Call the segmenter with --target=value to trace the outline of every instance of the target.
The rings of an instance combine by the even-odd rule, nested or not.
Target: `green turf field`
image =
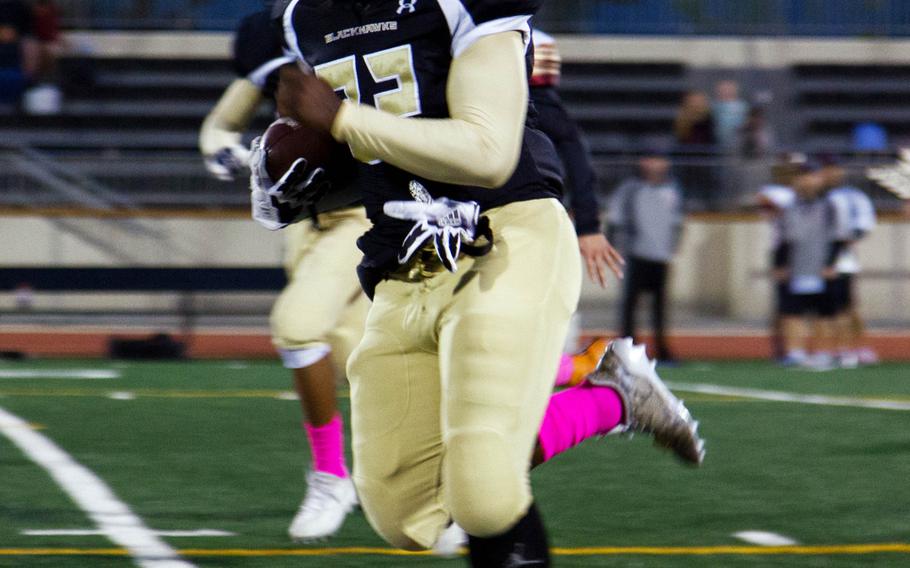
[[[702,387],[709,385],[757,389],[734,396],[680,393],[699,420],[708,443],[707,461],[701,471],[683,467],[639,437],[591,441],[533,472],[534,487],[556,549],[555,566],[720,566],[910,566],[910,367],[897,365],[824,373],[784,371],[764,363],[689,364],[661,372],[668,381]],[[289,389],[289,378],[278,364],[257,362],[119,363],[92,361],[0,362],[0,408],[21,418],[101,478],[150,528],[161,531],[215,529],[236,534],[228,537],[161,537],[195,566],[313,567],[461,566],[463,561],[396,556],[372,533],[360,512],[351,516],[339,535],[328,544],[307,548],[289,542],[284,533],[302,495],[306,453],[297,402],[280,396]],[[5,436],[0,435],[0,566],[132,566],[134,561],[104,536],[29,536],[25,530],[94,529],[94,522],[66,496],[46,471],[30,460]],[[8,378],[26,370],[47,373],[81,369],[109,370],[122,375],[114,379]],[[752,545],[731,535],[746,530],[775,532],[798,542],[797,546],[775,549]],[[769,396],[767,391],[824,397],[786,402],[755,399]],[[870,400],[897,402],[893,409],[862,408]]]

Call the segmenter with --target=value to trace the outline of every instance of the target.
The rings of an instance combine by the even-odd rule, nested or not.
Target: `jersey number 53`
[[[404,117],[417,115],[421,113],[419,88],[414,68],[411,45],[404,45],[364,55],[363,60],[366,68],[370,73],[373,85],[394,81],[395,87],[375,92],[372,96],[372,105],[380,110]],[[314,70],[318,76],[354,103],[371,104],[362,100],[369,85],[364,84],[358,74],[357,56],[353,55],[316,66]],[[374,156],[362,156],[354,153],[355,159],[373,164],[380,162]]]

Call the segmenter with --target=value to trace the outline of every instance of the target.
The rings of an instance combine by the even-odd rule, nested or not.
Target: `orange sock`
[[[607,345],[610,341],[606,338],[598,338],[580,352],[571,356],[572,362],[572,373],[569,379],[568,385],[573,386],[581,383],[589,374],[593,372],[602,357]]]

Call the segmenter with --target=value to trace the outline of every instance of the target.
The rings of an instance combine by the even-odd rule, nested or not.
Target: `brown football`
[[[346,147],[335,141],[330,134],[309,128],[289,118],[279,118],[270,125],[263,135],[263,147],[266,153],[266,169],[269,176],[274,182],[280,179],[298,158],[305,158],[310,167],[323,167],[331,177],[332,164],[343,156],[342,152],[350,153]]]

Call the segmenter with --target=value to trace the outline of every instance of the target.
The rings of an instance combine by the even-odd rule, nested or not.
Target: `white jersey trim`
[[[320,343],[301,349],[279,349],[279,354],[282,360],[284,367],[288,369],[300,369],[308,367],[322,360],[331,353],[331,347],[327,344]]]
[[[268,77],[276,70],[285,64],[292,63],[297,59],[296,56],[286,55],[269,61],[259,67],[247,75],[247,79],[261,89],[264,87]]]
[[[547,45],[551,44],[555,45],[556,42],[554,37],[546,33],[538,28],[533,28],[533,33],[536,45]]]
[[[296,32],[293,25],[293,13],[300,0],[292,0],[286,8],[282,17],[283,29],[286,42],[291,53],[286,50],[286,55],[290,55],[303,64],[307,69],[312,68],[305,59],[300,48]]]
[[[451,55],[456,58],[479,39],[486,36],[509,31],[520,31],[523,35],[524,42],[526,49],[531,40],[530,15],[517,15],[493,20],[476,25],[473,19],[460,0],[436,0],[445,17],[452,37],[451,50]]]
[[[489,21],[477,26],[460,38],[457,44],[453,43],[453,56],[457,57],[461,53],[478,40],[486,36],[504,32],[517,31],[522,33],[524,46],[526,50],[530,44],[531,39],[530,16],[526,15],[521,15]]]

